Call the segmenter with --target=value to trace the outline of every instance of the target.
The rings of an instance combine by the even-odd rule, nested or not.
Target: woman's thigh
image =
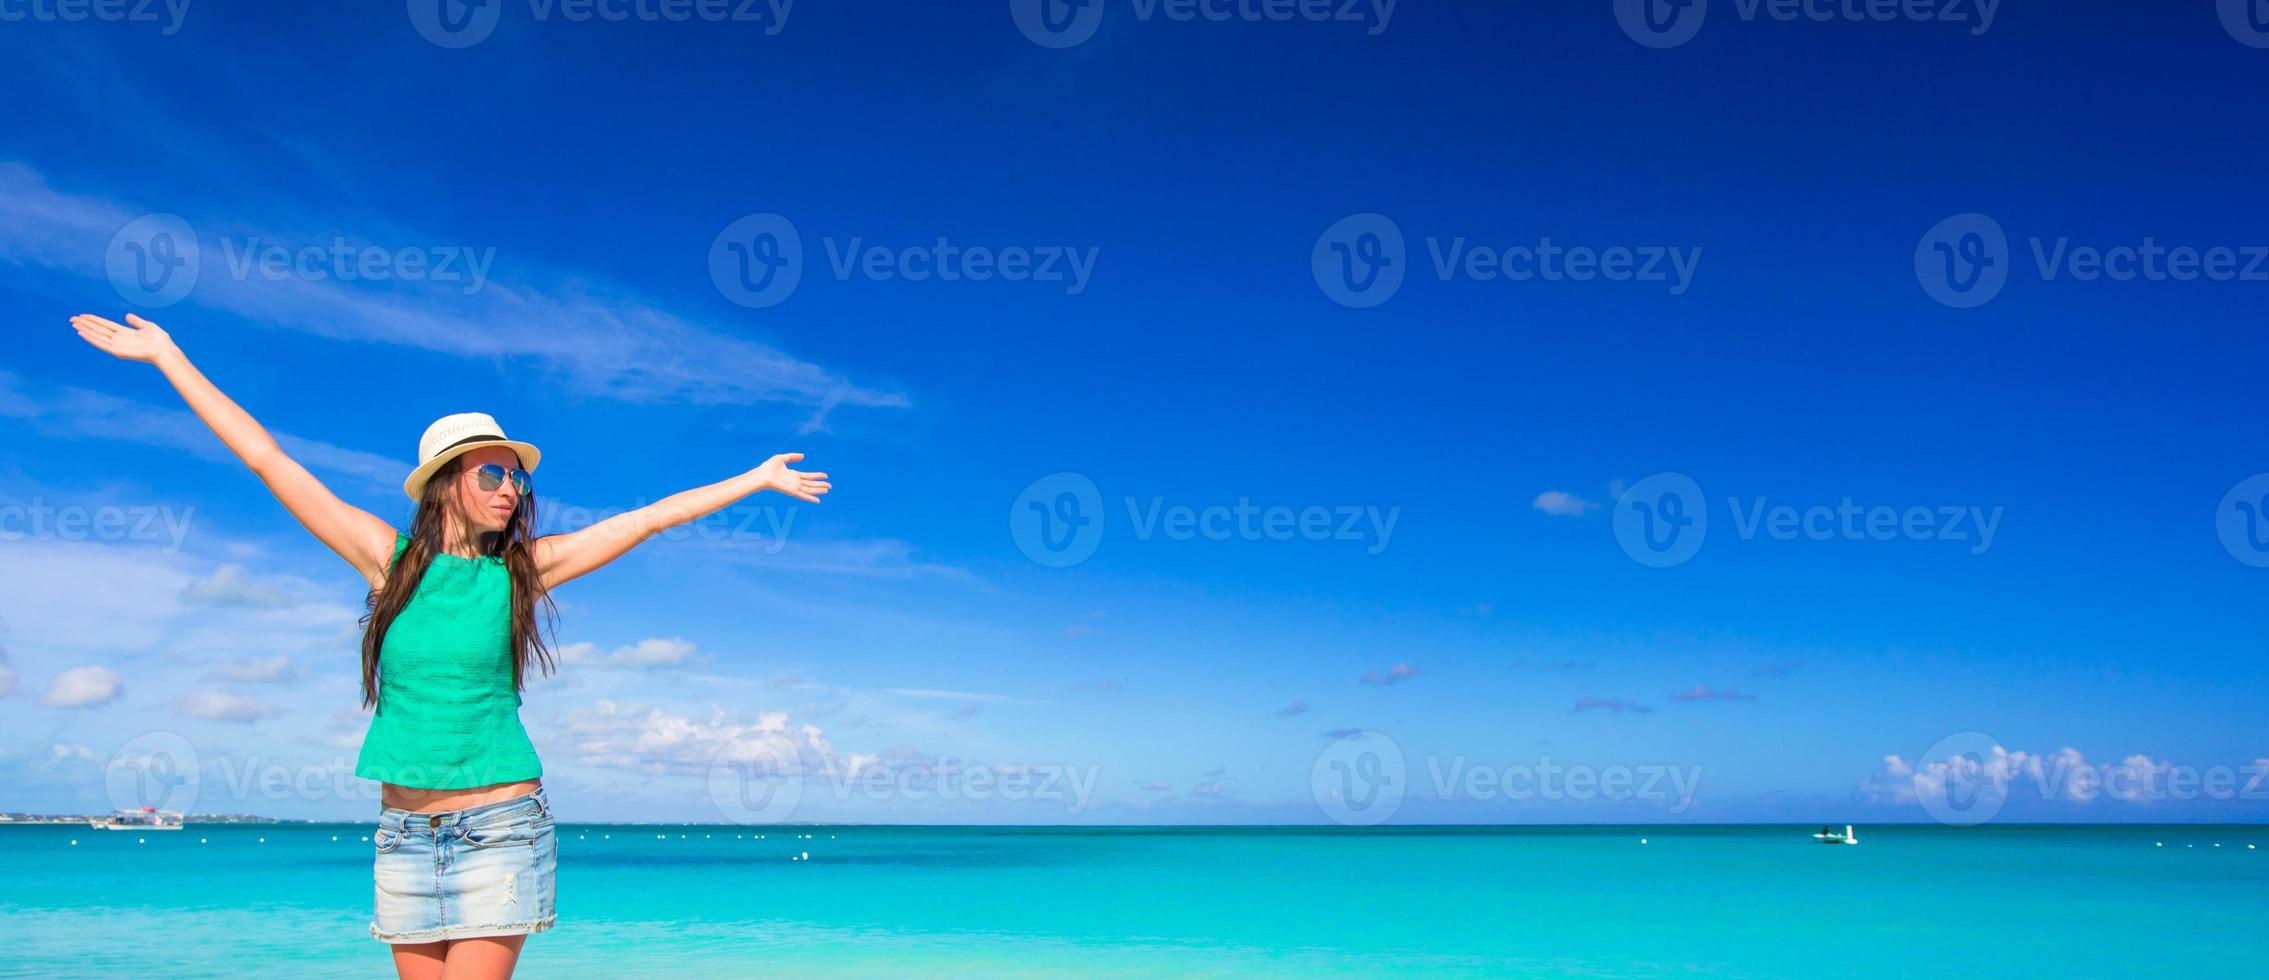
[[[491,937],[471,937],[449,941],[446,956],[448,977],[468,980],[501,979],[512,976],[519,953],[527,937],[523,934]]]
[[[448,942],[437,941],[428,943],[406,944],[394,944],[390,946],[397,974],[402,980],[438,980],[443,975]]]
[[[396,970],[401,980],[439,980],[445,973],[452,978],[503,978],[511,976],[516,967],[516,962],[526,939],[525,935],[479,937],[414,944],[396,944],[391,947]]]

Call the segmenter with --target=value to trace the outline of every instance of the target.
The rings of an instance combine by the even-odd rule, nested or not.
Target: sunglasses
[[[509,470],[498,464],[485,464],[473,469],[478,488],[483,492],[493,492],[501,487],[508,475],[520,495],[525,496],[530,493],[532,482],[530,474],[523,469],[513,468]]]

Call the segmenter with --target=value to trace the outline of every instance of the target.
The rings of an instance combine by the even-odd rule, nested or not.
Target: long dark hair
[[[441,466],[425,483],[408,535],[410,541],[388,570],[384,585],[366,594],[366,613],[358,620],[364,628],[362,647],[363,707],[374,707],[377,699],[380,654],[388,628],[412,597],[435,555],[441,552],[447,513],[457,505],[452,489],[463,467],[462,454]],[[535,605],[540,600],[546,608],[546,624],[556,633],[556,608],[537,571],[529,546],[535,521],[535,498],[523,494],[505,528],[498,532],[482,532],[478,536],[481,553],[502,558],[511,581],[511,641],[515,692],[523,688],[527,666],[533,661],[548,675],[556,670],[555,663],[535,622]]]

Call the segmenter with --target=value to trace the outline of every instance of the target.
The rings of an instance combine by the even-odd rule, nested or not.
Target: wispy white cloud
[[[1949,784],[1999,788],[2004,791],[2014,781],[2023,778],[2046,781],[2041,756],[2023,751],[2012,752],[1996,744],[1989,752],[1976,757],[1961,755],[1916,765],[1895,754],[1885,756],[1877,771],[1862,781],[1861,790],[1869,798],[1884,802],[1907,803],[1946,800]],[[2077,750],[2067,748],[2066,752],[2077,758]]]
[[[290,656],[281,654],[266,658],[237,657],[231,658],[209,673],[207,678],[242,683],[276,683],[290,680],[298,674]]]
[[[692,559],[725,562],[767,571],[830,574],[889,579],[928,579],[982,588],[987,584],[966,569],[917,558],[915,545],[899,539],[823,540],[797,535],[781,541],[708,538],[696,535],[684,540],[665,539],[649,543],[645,548],[671,555],[673,560]]]
[[[296,461],[313,471],[334,473],[354,478],[370,485],[391,489],[398,488],[413,467],[409,463],[379,454],[346,448],[285,433],[273,433],[278,445]]]
[[[2018,791],[2036,800],[2055,803],[2087,803],[2101,798],[2129,803],[2150,803],[2175,797],[2174,778],[2181,767],[2135,752],[2114,763],[2090,763],[2078,749],[2069,746],[2052,753],[2042,754],[1993,744],[1987,750],[1950,755],[1944,759],[1910,762],[1896,754],[1885,756],[1876,771],[1860,782],[1861,795],[1876,802],[1931,805],[1955,800],[1967,808],[1981,801],[1997,806]],[[2201,773],[2191,772],[2194,793],[2209,782]],[[2269,760],[2256,760],[2252,772],[2260,773]],[[2228,783],[2237,783],[2241,773],[2231,768]]]
[[[1063,637],[1073,640],[1096,636],[1102,633],[1101,621],[1107,618],[1108,614],[1106,610],[1091,610],[1086,615],[1086,621],[1072,624],[1063,630]]]
[[[1547,514],[1557,516],[1581,516],[1591,510],[1599,508],[1600,504],[1580,497],[1570,492],[1554,490],[1541,493],[1532,500],[1532,507]]]
[[[296,599],[269,585],[252,581],[244,566],[232,563],[219,565],[211,576],[191,583],[182,590],[181,597],[185,602],[223,606],[286,607],[296,604]]]
[[[581,764],[651,772],[705,773],[710,765],[730,752],[736,742],[749,741],[759,745],[776,745],[780,743],[762,736],[785,736],[789,729],[785,712],[764,712],[753,722],[736,722],[719,706],[706,721],[651,706],[645,707],[604,699],[572,711],[565,718],[568,739]],[[794,760],[780,759],[785,766]]]
[[[1619,697],[1606,698],[1586,696],[1578,699],[1571,713],[1580,713],[1594,710],[1615,713],[1649,713],[1654,709],[1643,703],[1631,702]]]
[[[1361,683],[1376,686],[1388,686],[1420,675],[1424,672],[1421,668],[1405,663],[1397,663],[1384,672],[1367,671],[1359,679]]]
[[[183,407],[154,405],[77,387],[35,388],[11,375],[0,373],[0,416],[23,420],[40,433],[61,438],[94,438],[172,449],[212,462],[235,462],[235,457],[195,414]],[[350,478],[365,488],[396,489],[413,465],[403,461],[280,432],[273,434],[281,448],[315,473]]]
[[[359,749],[366,735],[372,715],[369,710],[360,708],[359,703],[355,706],[341,706],[333,709],[323,729],[321,736],[322,743],[331,748],[352,751]]]
[[[1589,670],[1596,666],[1595,661],[1566,659],[1547,661],[1533,661],[1523,658],[1511,661],[1508,666],[1517,669],[1533,668],[1542,670],[1567,671]]]
[[[1670,700],[1681,703],[1757,701],[1756,695],[1743,693],[1733,689],[1712,689],[1699,684],[1692,688],[1672,694]]]
[[[183,597],[210,581],[209,560],[132,543],[25,538],[0,547],[0,620],[5,620],[20,666],[42,674],[91,661],[132,673],[139,693],[175,694],[199,679],[284,679],[290,656],[314,652],[327,654],[351,652],[352,637],[342,640],[342,628],[352,627],[360,611],[315,583],[287,576],[260,576],[263,586],[296,599],[288,605],[198,603]],[[201,529],[192,540],[201,547],[216,543],[212,532]],[[338,670],[352,669],[348,659]]]
[[[241,695],[219,691],[196,691],[182,698],[180,709],[184,714],[202,719],[247,724],[286,713],[285,709]]]
[[[909,688],[886,688],[883,693],[910,698],[954,700],[983,703],[1000,703],[1012,700],[1009,696],[986,693],[976,693],[946,690]]]
[[[232,269],[243,261],[226,246],[256,242],[329,246],[336,236],[328,233],[300,238],[243,222],[214,222],[198,234],[200,272],[188,303],[230,313],[264,325],[348,341],[387,343],[465,358],[526,362],[550,372],[580,393],[635,403],[741,404],[772,401],[814,409],[813,428],[835,407],[907,407],[911,400],[903,393],[856,384],[825,368],[739,334],[667,311],[630,292],[567,271],[501,264],[500,270],[518,274],[488,281],[469,295],[461,283],[355,281],[297,276],[273,279]],[[144,212],[106,198],[56,189],[38,172],[19,163],[0,163],[0,265],[34,266],[105,279],[104,252],[113,235]],[[410,232],[408,241],[432,243],[439,240]],[[349,237],[351,247],[374,244]]]
[[[891,764],[892,752],[839,754],[829,737],[814,723],[792,724],[786,711],[759,711],[753,721],[740,720],[721,706],[713,706],[706,720],[660,706],[603,699],[570,712],[564,719],[571,745],[579,764],[659,775],[710,775],[713,766],[737,763],[758,763],[771,773],[794,776],[828,775],[841,779],[857,778],[865,771]]]
[[[601,654],[595,643],[579,642],[563,646],[557,651],[560,665],[608,669],[650,670],[687,664],[695,652],[695,645],[679,637],[649,638]]]
[[[43,701],[50,706],[68,708],[90,708],[105,705],[117,699],[124,691],[123,677],[118,673],[106,667],[91,665],[68,669],[55,677]]]
[[[71,763],[99,765],[101,761],[90,747],[75,743],[58,743],[51,744],[45,767],[52,768]]]

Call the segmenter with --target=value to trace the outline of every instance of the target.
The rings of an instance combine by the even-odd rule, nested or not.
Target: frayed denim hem
[[[533,922],[493,925],[463,925],[393,934],[380,932],[375,922],[370,925],[370,933],[374,939],[391,944],[413,944],[465,938],[533,934],[551,929],[556,923],[556,914]]]

